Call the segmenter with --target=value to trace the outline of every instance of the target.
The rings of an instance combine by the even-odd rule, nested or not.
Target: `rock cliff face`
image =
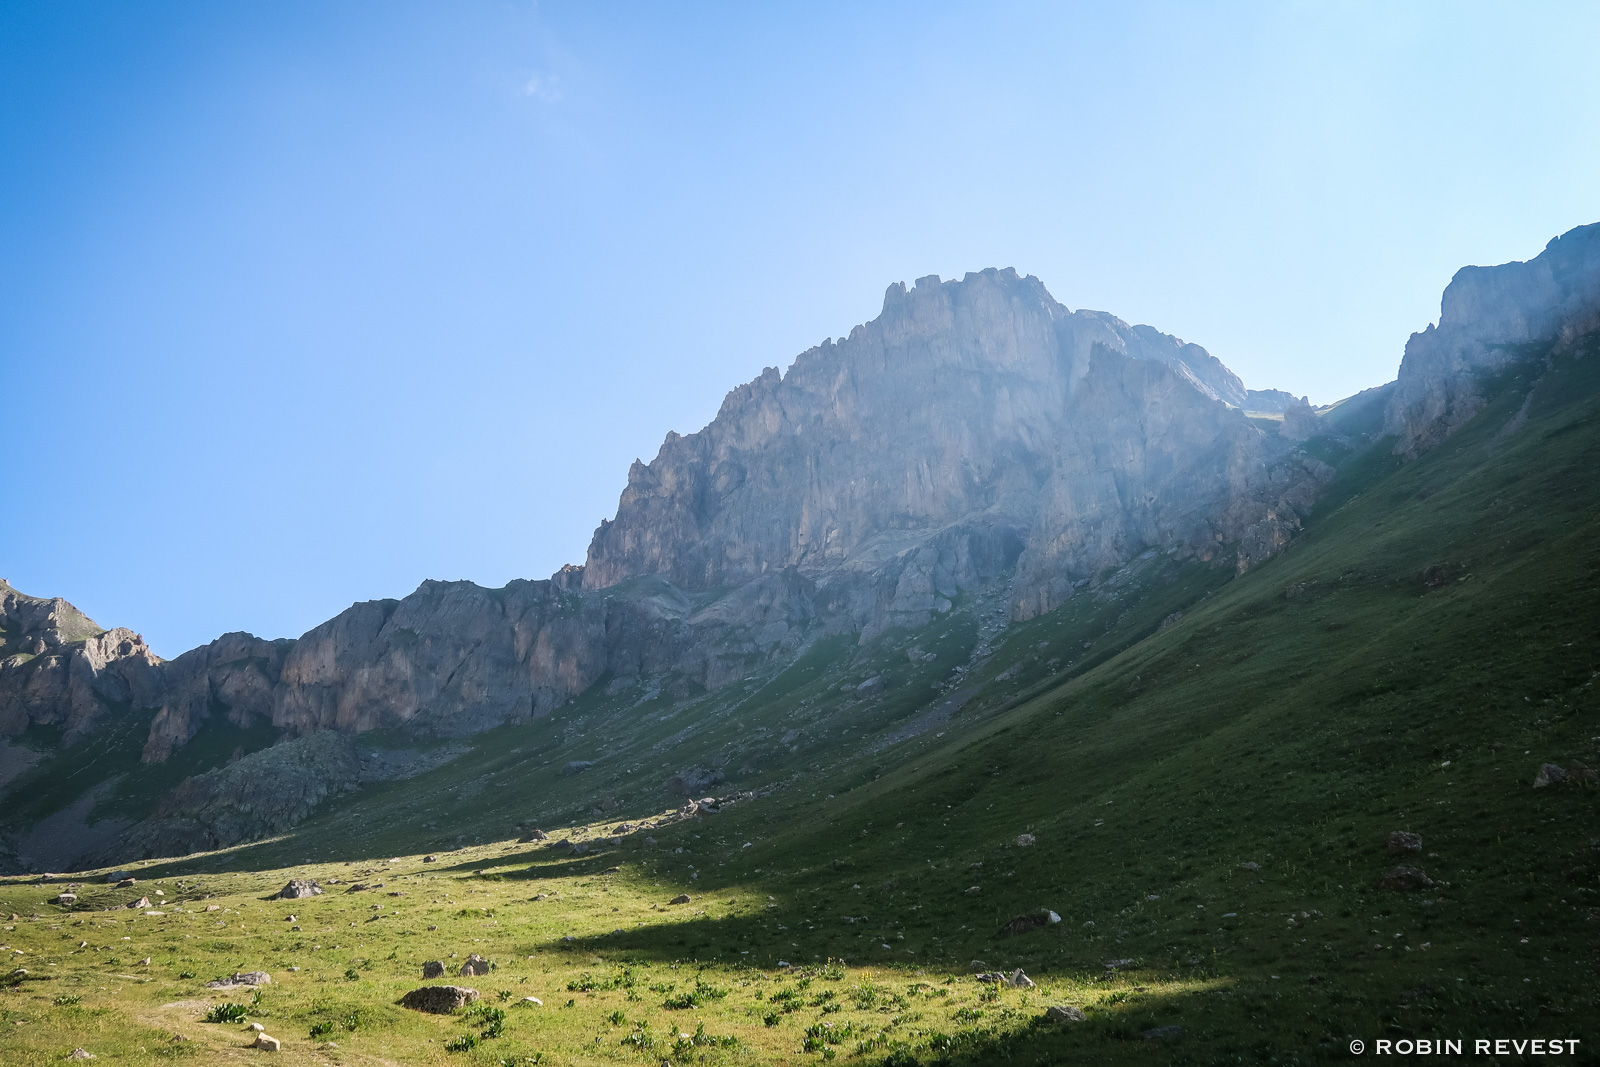
[[[1240,381],[1201,348],[1095,311],[1069,312],[1034,278],[994,269],[946,283],[934,277],[890,287],[879,319],[801,355],[785,377],[774,368],[729,394],[716,419],[698,434],[669,436],[652,464],[635,463],[615,520],[602,523],[590,546],[582,586],[597,591],[643,575],[659,575],[689,593],[736,585],[788,566],[810,580],[867,635],[889,624],[921,624],[958,592],[1013,578],[1014,613],[1021,618],[1053,609],[1081,581],[1150,547],[1187,549],[1210,556],[1226,545],[1244,568],[1271,553],[1292,531],[1326,469],[1308,462],[1281,461],[1236,406],[1246,398]]]
[[[62,727],[62,744],[70,745],[90,731],[109,704],[149,707],[159,702],[162,691],[160,664],[139,635],[122,628],[104,630],[61,598],[36,598],[19,593],[0,578],[0,736],[16,735],[32,724]]]
[[[1458,271],[1443,294],[1439,324],[1413,335],[1407,343],[1395,391],[1386,412],[1385,432],[1397,436],[1396,452],[1413,456],[1435,445],[1483,408],[1480,380],[1520,358],[1530,346],[1591,330],[1600,322],[1600,223],[1579,227],[1551,240],[1544,251],[1532,260],[1489,267],[1468,266]]]
[[[888,628],[926,626],[964,593],[1005,594],[1013,619],[1049,612],[1099,575],[1155,548],[1247,569],[1286,544],[1330,470],[1246,419],[1243,383],[1201,347],[1100,312],[1067,310],[1034,278],[992,269],[947,283],[931,277],[889,287],[880,317],[799,356],[786,375],[773,368],[730,393],[712,424],[688,437],[670,433],[654,461],[634,464],[616,516],[596,530],[585,565],[492,591],[466,582],[425,582],[407,598],[358,604],[295,640],[268,641],[235,632],[163,664],[128,630],[103,631],[62,601],[39,601],[1,586],[0,737],[40,724],[62,724],[69,745],[108,712],[154,711],[141,751],[144,762],[163,762],[214,721],[275,728],[282,743],[183,782],[147,820],[120,834],[118,847],[149,851],[209,847],[284,828],[358,773],[350,747],[311,741],[384,727],[437,736],[463,736],[546,713],[601,681],[720,688],[769,661],[791,658],[816,636],[845,633],[866,641]]]
[[[1008,587],[1017,618],[1052,610],[1090,577],[1154,547],[1210,558],[1224,552],[1242,569],[1274,553],[1291,535],[1328,468],[1286,455],[1237,410],[1248,396],[1238,378],[1201,347],[1100,312],[1067,310],[1034,278],[992,269],[949,283],[930,277],[889,287],[879,318],[801,355],[786,376],[773,369],[730,393],[712,424],[687,438],[670,433],[653,463],[634,465],[615,520],[601,523],[584,566],[492,591],[466,582],[426,582],[407,598],[358,604],[294,641],[269,641],[234,632],[163,665],[127,630],[103,631],[65,604],[5,593],[7,649],[28,647],[0,668],[0,733],[17,734],[30,723],[63,723],[74,739],[111,703],[158,709],[142,751],[146,762],[163,761],[215,715],[242,727],[266,722],[287,736],[393,727],[455,737],[548,712],[601,679],[670,674],[715,688],[746,673],[751,663],[794,652],[810,633],[851,631],[868,638],[890,626],[923,626],[963,591]]]

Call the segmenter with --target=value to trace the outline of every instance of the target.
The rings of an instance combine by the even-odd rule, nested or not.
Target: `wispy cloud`
[[[552,103],[563,99],[563,94],[559,86],[559,77],[555,75],[544,75],[536,73],[529,77],[523,87],[523,94],[547,103]]]

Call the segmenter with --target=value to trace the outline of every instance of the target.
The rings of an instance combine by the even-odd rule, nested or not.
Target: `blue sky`
[[[887,283],[1004,265],[1039,276],[1065,305],[1103,309],[1203,344],[1256,387],[1281,387],[1325,402],[1392,378],[1407,335],[1436,318],[1440,291],[1459,265],[1531,258],[1552,235],[1600,218],[1600,6],[1526,4],[780,4],[27,2],[0,6],[0,401],[6,406],[0,574],[28,593],[67,596],[104,625],[129,625],[169,657],[229,629],[292,637],[357,600],[404,595],[426,577],[499,584],[581,561],[593,526],[613,511],[631,459],[653,457],[664,433],[702,427],[731,387],[876,314]]]

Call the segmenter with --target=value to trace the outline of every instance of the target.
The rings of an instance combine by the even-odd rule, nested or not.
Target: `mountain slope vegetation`
[[[1484,407],[1440,445],[1405,463],[1376,431],[1382,397],[1329,413],[1333,434],[1306,444],[1338,469],[1291,548],[1240,575],[1218,563],[1149,551],[1041,616],[1007,625],[1004,598],[972,592],[924,628],[812,640],[796,658],[707,693],[682,680],[603,679],[546,718],[480,733],[455,760],[404,779],[372,783],[271,839],[203,855],[136,864],[137,889],[114,890],[82,876],[0,881],[7,943],[23,966],[0,996],[0,1038],[9,1062],[44,1064],[80,1045],[115,1063],[252,1056],[239,1025],[200,1021],[217,1002],[235,1000],[284,1042],[283,1060],[310,1063],[995,1063],[1309,1063],[1348,1059],[1351,1040],[1572,1038],[1587,1052],[1600,1044],[1600,795],[1585,772],[1599,763],[1600,338],[1527,348],[1479,385]],[[420,1015],[394,1006],[430,959],[456,966],[472,951],[495,962],[492,974],[463,980],[506,1018]],[[259,968],[275,977],[258,995],[208,992],[204,980]],[[720,799],[715,811],[682,812],[661,783],[670,776]],[[292,876],[322,880],[322,897],[263,901]],[[1020,990],[973,975],[1020,968],[1037,984]],[[1043,909],[1061,920],[1009,934],[1011,921]],[[1085,1022],[1043,1022],[1049,1004],[1082,1008]],[[160,886],[164,905],[109,911]],[[74,883],[77,902],[46,903]]]

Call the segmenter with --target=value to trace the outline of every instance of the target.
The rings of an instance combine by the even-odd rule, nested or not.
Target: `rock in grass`
[[[1035,987],[1035,983],[1027,976],[1021,968],[1018,968],[1004,979],[1006,985],[1011,988],[1019,988],[1026,989]]]
[[[281,1041],[277,1038],[263,1033],[258,1034],[252,1047],[266,1051],[280,1051],[281,1047]]]
[[[1045,1022],[1054,1023],[1073,1023],[1086,1021],[1086,1015],[1082,1010],[1074,1006],[1066,1005],[1052,1005],[1046,1011],[1043,1017]]]
[[[52,903],[62,906],[70,906],[76,903],[78,899],[77,895],[69,892],[64,892],[54,897]]]
[[[1421,868],[1406,866],[1395,866],[1387,870],[1380,875],[1377,882],[1378,888],[1389,891],[1400,892],[1409,892],[1432,886],[1433,882]]]
[[[458,973],[462,976],[480,976],[489,974],[491,969],[490,962],[483,956],[473,953],[468,958],[461,967]]]
[[[152,907],[150,900],[146,897],[142,897],[124,906],[128,909],[144,909]]]
[[[529,1006],[542,1006],[543,1002],[539,998],[532,996],[524,996],[518,1003]]]
[[[442,961],[425,961],[422,966],[422,977],[425,979],[432,979],[442,977],[445,971],[444,965]]]
[[[70,1060],[92,1060],[96,1058],[95,1054],[89,1052],[80,1047],[74,1049],[66,1058]]]
[[[1386,850],[1389,855],[1398,855],[1421,852],[1423,847],[1423,842],[1420,834],[1397,830],[1389,834],[1386,845]]]
[[[1016,847],[1032,847],[1036,842],[1034,835],[1025,833],[1018,836],[1015,841]]]
[[[1176,1025],[1168,1025],[1145,1030],[1140,1033],[1140,1037],[1145,1040],[1153,1040],[1174,1039],[1182,1036],[1185,1032],[1184,1027]]]
[[[1565,770],[1558,765],[1551,763],[1546,763],[1539,766],[1533,782],[1533,788],[1543,788],[1563,782],[1567,776]]]
[[[236,972],[229,978],[206,983],[207,988],[223,990],[229,989],[239,986],[248,986],[253,987],[272,984],[272,980],[267,972],[260,971]]]
[[[429,863],[437,862],[437,856],[434,854],[429,854],[424,856],[422,862]]]
[[[686,904],[691,903],[691,897],[687,894],[681,894],[671,899],[668,903],[673,905]]]
[[[277,895],[281,899],[299,899],[319,895],[323,892],[318,883],[314,880],[298,879],[291,879]]]
[[[568,776],[580,773],[590,768],[594,765],[593,761],[573,760],[566,763],[561,771],[562,775]]]
[[[549,836],[543,829],[533,828],[522,835],[519,839],[519,843],[526,843],[539,842],[548,840]]]
[[[406,994],[398,1001],[399,1005],[408,1009],[437,1014],[448,1014],[478,999],[479,992],[472,988],[451,985],[421,987]]]
[[[1061,921],[1060,915],[1046,908],[1037,911],[1018,916],[1006,923],[996,934],[997,939],[1020,935]]]

